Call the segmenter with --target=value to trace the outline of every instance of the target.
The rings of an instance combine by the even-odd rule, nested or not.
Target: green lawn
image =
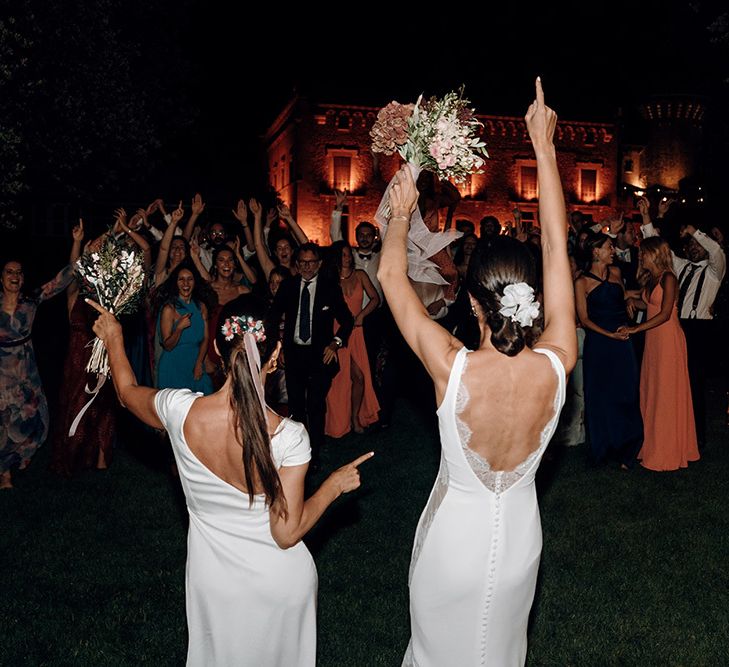
[[[586,465],[584,447],[556,450],[537,476],[544,533],[544,554],[530,632],[528,665],[729,665],[729,514],[726,510],[729,469],[728,434],[717,420],[702,460],[681,472],[657,474],[640,469],[625,473],[613,467],[595,470]],[[185,655],[184,577],[186,516],[182,494],[154,447],[128,435],[109,471],[86,473],[69,482],[48,473],[49,448],[40,450],[28,470],[16,476],[16,490],[0,493],[3,522],[0,565],[4,577],[0,601],[1,665],[180,665]],[[324,466],[334,467],[372,448],[378,455],[362,467],[363,487],[339,501],[307,539],[319,570],[319,664],[323,667],[399,666],[408,638],[407,573],[414,528],[435,476],[438,460],[437,436],[431,411],[402,399],[389,430],[366,436],[350,436],[329,444],[323,455]]]

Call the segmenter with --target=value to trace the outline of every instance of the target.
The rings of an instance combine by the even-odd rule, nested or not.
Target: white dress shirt
[[[693,237],[708,253],[709,258],[700,262],[692,262],[698,266],[687,288],[681,311],[678,315],[680,318],[709,320],[713,319],[711,309],[724,277],[726,269],[726,259],[724,251],[717,242],[700,230],[696,230]],[[679,257],[672,252],[673,266],[676,276],[680,278],[683,270],[687,264],[692,264],[689,260]],[[645,238],[658,235],[652,222],[641,226],[641,230]],[[704,274],[703,283],[695,312],[692,312],[695,295],[700,282],[702,273]]]

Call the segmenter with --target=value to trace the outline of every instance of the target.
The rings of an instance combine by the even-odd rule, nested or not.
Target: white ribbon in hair
[[[261,361],[255,336],[253,333],[245,333],[243,337],[249,368],[263,413],[268,424],[267,406],[265,400],[265,394],[263,384],[261,377]]]

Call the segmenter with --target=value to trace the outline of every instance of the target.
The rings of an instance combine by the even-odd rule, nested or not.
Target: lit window
[[[580,188],[581,200],[588,203],[593,202],[597,199],[597,169],[581,169],[580,173],[581,177]]]
[[[520,168],[520,198],[526,200],[532,200],[538,198],[537,171],[536,166],[526,165],[522,165]]]
[[[351,157],[347,156],[333,156],[333,183],[334,189],[341,190],[351,190]]]

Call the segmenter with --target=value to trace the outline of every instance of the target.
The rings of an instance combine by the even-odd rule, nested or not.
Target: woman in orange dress
[[[351,245],[343,241],[336,241],[330,248],[333,275],[339,279],[344,298],[354,318],[354,328],[347,345],[338,351],[339,372],[334,378],[327,396],[325,434],[338,439],[352,430],[361,434],[364,429],[377,421],[380,407],[373,387],[362,325],[366,317],[379,306],[379,295],[366,272],[355,269]],[[364,306],[364,295],[369,298]]]
[[[656,471],[669,471],[687,467],[689,462],[700,459],[697,442],[687,363],[686,340],[678,319],[677,309],[678,281],[672,269],[672,259],[669,244],[658,236],[642,240],[639,257],[640,265],[639,279],[643,288],[641,292],[642,306],[647,308],[647,320],[641,324],[623,328],[629,334],[646,331],[645,343],[640,382],[640,404],[644,425],[644,442],[638,457],[644,467]]]

